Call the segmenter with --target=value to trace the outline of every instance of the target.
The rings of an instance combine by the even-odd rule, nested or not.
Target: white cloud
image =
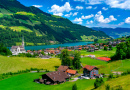
[[[62,13],[53,13],[53,15],[62,16],[64,14]]]
[[[85,2],[87,4],[91,4],[92,5],[105,3],[111,7],[114,8],[128,9],[130,9],[130,0],[73,0],[76,1]]]
[[[88,19],[94,17],[94,15],[93,14],[86,16],[82,15],[81,19]]]
[[[130,24],[130,17],[129,17],[125,19],[125,23]]]
[[[106,0],[106,4],[111,6],[113,8],[117,8],[126,9],[130,9],[130,0]]]
[[[53,12],[54,15],[58,15],[62,16],[63,14],[63,12],[68,12],[72,10],[71,6],[70,6],[69,2],[66,2],[63,6],[59,6],[55,4],[56,5],[51,6],[51,10],[49,10],[49,12]]]
[[[82,24],[82,22],[80,22],[77,24]]]
[[[120,22],[118,25],[120,26],[124,24],[124,22]]]
[[[97,7],[94,7],[94,9],[97,9]]]
[[[72,13],[71,11],[70,14],[67,14],[64,16],[69,17],[73,14]]]
[[[75,16],[79,13],[77,12],[76,12],[72,15]]]
[[[80,18],[75,18],[74,22],[81,22],[84,21]]]
[[[85,2],[87,4],[96,5],[94,4],[99,4],[103,3],[104,0],[73,0],[76,1]]]
[[[91,21],[87,21],[86,25],[87,24],[92,24],[93,23],[92,19]]]
[[[115,16],[111,15],[110,14],[109,18],[104,18],[104,16],[103,16],[101,11],[99,11],[95,16],[95,20],[101,23],[108,23],[112,21],[116,21],[117,19],[113,17]]]
[[[76,9],[80,10],[81,9],[82,11],[83,7],[81,6],[76,6]]]
[[[31,5],[38,8],[43,7],[43,5]]]
[[[85,8],[87,9],[92,9],[92,6],[88,6],[88,7]]]
[[[92,19],[90,22],[91,23],[93,23]]]
[[[105,7],[101,8],[106,11],[107,10],[109,9]]]

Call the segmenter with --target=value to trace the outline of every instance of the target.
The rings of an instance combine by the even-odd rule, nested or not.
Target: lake
[[[76,42],[74,43],[69,43],[59,44],[53,45],[49,45],[35,46],[25,46],[25,49],[28,50],[39,50],[49,48],[53,48],[64,47],[68,46],[66,47],[75,46],[83,45],[92,44],[94,42]],[[10,50],[10,47],[9,48]]]

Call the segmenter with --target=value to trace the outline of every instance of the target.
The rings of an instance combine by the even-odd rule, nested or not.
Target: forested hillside
[[[31,45],[31,44],[28,43],[33,43],[32,45],[42,45],[52,44],[70,42],[79,41],[83,41],[83,35],[86,39],[87,37],[88,36],[93,36],[92,39],[92,40],[96,39],[100,39],[109,38],[104,32],[100,31],[96,31],[81,25],[74,24],[70,21],[68,19],[57,16],[52,15],[44,12],[37,8],[32,6],[31,7],[27,7],[21,4],[16,0],[0,0],[0,34],[1,38],[0,39],[0,43],[4,43],[7,46],[11,46],[21,42],[21,37],[24,36],[26,44],[27,45]]]
[[[104,32],[108,35],[115,39],[118,38],[122,37],[123,36],[129,36],[130,34],[130,28],[118,28],[120,27],[116,28],[104,28],[96,27],[91,28],[98,31],[103,31]]]

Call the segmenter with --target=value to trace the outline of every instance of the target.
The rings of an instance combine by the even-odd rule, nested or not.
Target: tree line
[[[119,44],[118,43],[116,47],[117,49],[115,55],[111,57],[112,61],[117,60],[129,59],[130,57],[130,41],[126,41],[128,42],[123,42]]]
[[[65,49],[61,51],[61,57],[60,55],[61,63],[62,65],[69,66],[72,68],[76,69],[80,69],[81,68],[81,64],[80,60],[81,56],[79,51],[77,51],[71,52],[69,55],[69,51],[66,49]]]

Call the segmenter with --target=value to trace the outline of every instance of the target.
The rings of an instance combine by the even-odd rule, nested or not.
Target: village
[[[35,82],[47,85],[54,85],[62,83],[68,81],[77,81],[79,79],[90,79],[103,78],[104,74],[103,73],[99,73],[99,71],[97,70],[101,69],[97,67],[92,65],[87,65],[83,66],[81,63],[82,73],[77,73],[80,71],[77,69],[72,68],[68,65],[69,66],[63,65],[59,66],[56,71],[52,71],[42,75],[41,74],[42,78],[36,79],[34,79],[34,83]],[[36,58],[47,59],[53,58],[56,57],[61,58],[58,56],[62,54],[62,50],[67,50],[69,52],[73,52],[77,51],[79,52],[83,50],[87,52],[91,52],[100,51],[102,49],[106,51],[109,51],[118,44],[126,41],[108,41],[110,42],[103,44],[105,43],[98,43],[86,45],[77,46],[69,47],[64,47],[52,48],[48,48],[40,50],[28,50],[26,51],[24,47],[24,38],[22,38],[22,45],[20,46],[12,46],[10,50],[11,50],[12,54],[16,56],[20,54],[21,53],[27,53],[32,55],[37,54]],[[81,55],[80,58],[88,57],[95,60],[100,60],[106,62],[112,61],[111,60],[111,58],[107,56],[108,57],[97,57],[93,54],[94,55],[91,54],[87,55]],[[70,57],[73,61],[74,59],[74,55],[70,55]],[[74,78],[73,79],[73,80],[70,79]]]

